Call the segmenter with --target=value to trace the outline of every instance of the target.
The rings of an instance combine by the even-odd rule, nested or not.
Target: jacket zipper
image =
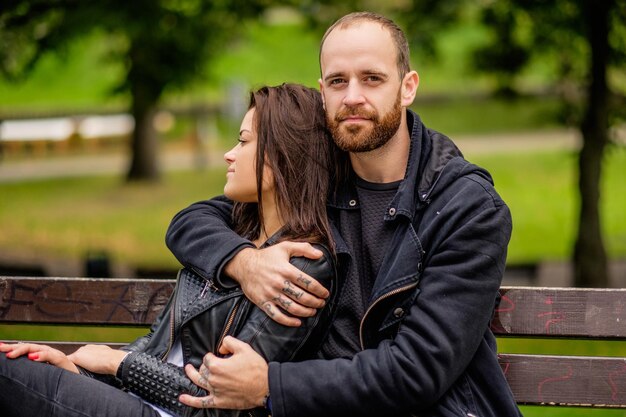
[[[219,290],[218,289],[211,280],[208,279],[204,277],[204,275],[199,272],[196,268],[192,267],[190,269],[200,277],[204,279],[205,280],[205,284],[201,292],[200,297],[200,298],[204,298],[208,290],[211,289],[215,291]]]
[[[164,361],[167,357],[173,345],[174,335],[174,313],[175,309],[173,306],[170,311],[170,335],[168,345],[166,350],[162,356],[161,357],[162,361]]]
[[[174,313],[177,300],[174,300],[174,303],[172,303],[170,311],[170,335],[167,348],[163,355],[160,357],[163,362],[167,357],[173,346],[174,336],[175,322],[174,324],[175,317]],[[180,281],[180,278],[181,270],[177,275],[177,285]],[[178,298],[178,293],[174,295]]]
[[[417,282],[416,282],[409,285],[395,289],[383,295],[378,298],[369,306],[364,315],[362,319],[360,324],[359,335],[361,347],[362,351],[365,349],[363,339],[363,326],[366,319],[370,311],[374,308],[376,304],[383,300],[399,293],[407,290],[417,286]]]
[[[228,318],[223,331],[216,346],[216,351],[219,352],[219,350],[223,341],[223,340],[228,334],[236,316],[242,301],[242,299],[239,299],[236,303],[231,313]]]

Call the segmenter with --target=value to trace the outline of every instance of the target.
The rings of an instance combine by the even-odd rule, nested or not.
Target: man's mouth
[[[350,115],[352,116],[348,116],[340,118],[340,122],[348,122],[348,123],[352,122],[356,122],[369,121],[370,119],[364,116],[354,115]]]

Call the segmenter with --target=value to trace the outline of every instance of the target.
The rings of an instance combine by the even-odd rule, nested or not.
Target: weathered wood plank
[[[503,287],[501,291],[502,299],[492,322],[492,329],[497,335],[513,336],[589,338],[602,339],[613,338],[626,339],[626,289],[553,288],[515,287]]]
[[[55,278],[26,278],[0,277],[0,321],[9,323],[86,324],[135,325],[149,325],[165,304],[174,286],[174,280]],[[531,287],[502,287],[502,300],[492,322],[492,329],[497,335],[508,336],[595,338],[611,338],[626,339],[626,289],[537,288]]]
[[[149,325],[164,307],[176,283],[172,280],[102,279],[68,278],[41,278],[1,277],[0,282],[0,321],[10,323],[55,324],[65,325],[74,324],[141,325]]]
[[[43,344],[52,347],[61,351],[67,354],[69,354],[75,351],[82,346],[86,344],[95,344],[106,345],[111,347],[115,349],[118,349],[128,344],[126,343],[100,342],[75,342],[53,341],[26,341],[8,340],[4,340],[3,343],[17,343],[21,342],[26,343],[32,343]]]
[[[626,408],[626,358],[587,357],[502,354],[498,359],[518,403],[532,405],[552,405],[615,408]]]

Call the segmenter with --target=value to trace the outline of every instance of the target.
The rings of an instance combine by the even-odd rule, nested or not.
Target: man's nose
[[[363,90],[359,84],[355,82],[350,82],[347,87],[345,91],[345,95],[343,101],[344,104],[348,106],[352,106],[364,103],[365,99]]]

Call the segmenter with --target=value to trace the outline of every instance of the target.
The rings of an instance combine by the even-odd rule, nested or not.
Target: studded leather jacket
[[[199,409],[183,405],[178,400],[179,394],[186,393],[197,396],[205,396],[206,392],[194,384],[186,377],[183,368],[164,362],[176,339],[182,344],[183,361],[197,368],[201,365],[203,356],[208,352],[217,353],[224,336],[231,335],[249,344],[268,361],[289,361],[311,357],[318,349],[326,333],[334,309],[337,281],[333,257],[325,246],[314,244],[324,254],[319,260],[313,260],[301,257],[292,258],[291,263],[323,284],[332,293],[326,305],[313,317],[303,319],[300,327],[286,327],[275,322],[244,296],[240,288],[218,289],[213,283],[211,277],[205,278],[191,270],[184,268],[179,272],[175,289],[167,305],[151,327],[150,332],[122,349],[130,352],[119,367],[116,380],[123,388],[141,397],[147,401],[181,417],[268,415],[264,408],[244,411]],[[267,241],[266,246],[274,242]]]

